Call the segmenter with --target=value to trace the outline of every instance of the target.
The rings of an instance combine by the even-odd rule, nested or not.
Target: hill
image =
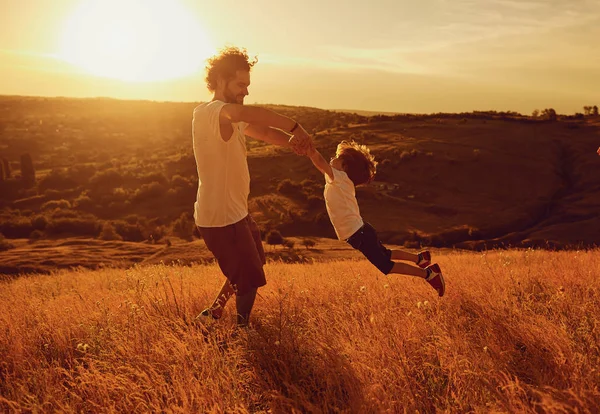
[[[267,105],[267,107],[296,118],[314,134],[316,146],[327,157],[332,155],[339,140],[352,139],[370,146],[379,163],[375,183],[356,189],[362,215],[378,229],[386,242],[413,248],[424,246],[481,249],[503,246],[564,248],[593,247],[598,243],[600,221],[595,218],[600,207],[600,160],[595,152],[600,142],[600,123],[598,117],[559,116],[554,120],[528,117],[515,113],[482,112],[452,114],[369,116],[303,107]],[[6,247],[17,244],[23,249],[39,239],[51,243],[70,238],[99,239],[128,242],[167,243],[167,239],[192,241],[194,237],[191,214],[198,181],[191,146],[191,113],[196,103],[180,103],[91,99],[0,97],[0,233],[7,237]],[[275,229],[287,237],[335,238],[322,199],[323,179],[307,158],[295,156],[291,151],[248,139],[249,163],[252,178],[250,209],[265,234]]]

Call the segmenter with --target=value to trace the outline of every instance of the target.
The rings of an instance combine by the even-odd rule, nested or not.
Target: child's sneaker
[[[443,296],[445,292],[445,282],[440,268],[437,263],[431,265],[426,268],[427,272],[427,276],[425,279],[438,293],[439,297]]]
[[[429,251],[425,250],[426,251],[419,252],[418,255],[418,259],[416,263],[419,267],[424,268],[425,268],[431,264],[431,255]]]

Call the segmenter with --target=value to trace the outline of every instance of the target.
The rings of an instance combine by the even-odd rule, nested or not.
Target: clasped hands
[[[303,127],[299,126],[296,130],[294,135],[290,137],[289,142],[292,149],[297,155],[308,155],[313,151],[314,147],[311,136],[309,135]]]

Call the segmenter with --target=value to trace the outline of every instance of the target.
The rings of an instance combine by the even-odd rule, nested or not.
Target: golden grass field
[[[433,253],[446,275],[447,294],[441,300],[423,280],[402,276],[384,277],[364,259],[307,264],[267,263],[268,285],[260,289],[252,318],[255,325],[246,330],[235,329],[232,302],[221,321],[205,326],[193,324],[194,317],[209,303],[222,281],[218,266],[138,266],[127,270],[63,271],[49,275],[6,278],[0,286],[0,409],[6,412],[124,412],[298,413],[344,412],[357,413],[506,412],[591,413],[600,411],[600,277],[600,250],[551,252],[539,250],[490,251],[481,253],[448,250]]]

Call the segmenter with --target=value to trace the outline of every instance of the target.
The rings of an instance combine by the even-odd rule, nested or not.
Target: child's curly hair
[[[343,140],[337,145],[336,156],[341,160],[343,168],[346,173],[355,186],[367,184],[373,180],[376,173],[377,162],[367,146],[359,144],[352,140],[348,141]]]
[[[241,49],[236,47],[226,47],[221,49],[218,54],[212,57],[207,60],[206,72],[207,74],[205,79],[207,84],[207,88],[212,92],[216,91],[218,77],[221,77],[227,80],[234,78],[238,70],[250,71],[251,69],[258,61],[256,56],[252,59],[250,59],[245,48]]]

